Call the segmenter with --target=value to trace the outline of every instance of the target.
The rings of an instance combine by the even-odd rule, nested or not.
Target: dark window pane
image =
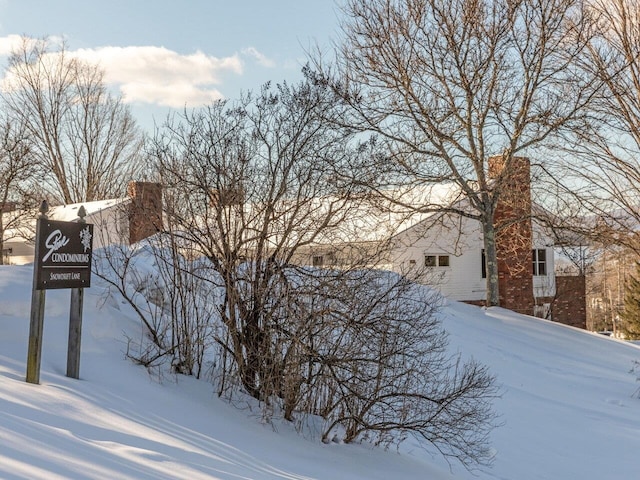
[[[546,263],[540,262],[538,264],[538,275],[546,275]]]
[[[539,276],[546,275],[546,249],[532,249],[532,257],[533,275]]]
[[[485,252],[483,248],[481,251],[481,278],[487,278],[486,258]]]

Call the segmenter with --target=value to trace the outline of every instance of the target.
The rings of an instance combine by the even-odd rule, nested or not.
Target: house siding
[[[478,222],[464,218],[449,217],[451,218],[440,218],[436,221],[430,220],[415,226],[395,237],[392,260],[393,270],[399,273],[416,276],[417,280],[438,290],[446,297],[459,301],[482,300],[486,299],[486,280],[482,278],[481,254],[482,250],[482,237]],[[424,267],[424,255],[449,255],[450,265],[446,267]]]

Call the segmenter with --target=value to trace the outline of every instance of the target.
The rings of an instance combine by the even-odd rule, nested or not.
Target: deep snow
[[[361,445],[323,444],[311,435],[301,436],[285,423],[262,424],[259,412],[232,406],[218,399],[210,383],[181,376],[149,372],[125,359],[126,336],[140,336],[141,328],[123,305],[114,300],[104,302],[103,290],[95,276],[85,298],[80,381],[65,377],[69,299],[69,290],[47,292],[40,386],[25,383],[32,266],[0,266],[0,478],[7,479],[327,479],[498,479],[609,480],[638,478],[640,463],[640,399],[633,395],[640,386],[631,370],[640,356],[640,347],[613,339],[498,309],[484,310],[450,301],[441,312],[453,348],[490,366],[501,386],[503,396],[494,402],[502,426],[493,431],[494,468],[473,475],[454,463],[451,471],[441,456],[404,444],[399,453]]]

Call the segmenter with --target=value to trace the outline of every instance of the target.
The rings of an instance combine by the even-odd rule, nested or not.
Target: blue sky
[[[18,36],[65,38],[69,51],[82,58],[100,63],[106,72],[106,80],[121,93],[142,125],[147,128],[163,118],[172,109],[205,104],[216,98],[237,98],[243,90],[256,90],[265,82],[297,81],[301,78],[300,69],[305,60],[305,51],[317,44],[326,52],[337,35],[339,10],[335,0],[156,0],[152,1],[132,0],[0,0],[0,55],[6,55]]]

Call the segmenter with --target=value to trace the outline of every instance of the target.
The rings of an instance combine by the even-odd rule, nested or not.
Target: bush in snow
[[[148,334],[148,343],[133,358],[148,366],[162,360],[169,360],[175,372],[200,376],[206,358],[216,364],[213,378],[220,395],[230,398],[243,390],[262,402],[264,419],[280,411],[286,420],[303,422],[309,414],[323,418],[322,440],[347,442],[366,441],[387,446],[411,438],[436,447],[444,456],[456,458],[467,467],[490,462],[488,435],[493,425],[491,398],[497,393],[494,378],[485,367],[473,361],[464,362],[447,351],[447,338],[436,313],[440,300],[436,293],[397,274],[376,270],[342,271],[291,266],[270,266],[271,274],[264,300],[255,312],[249,309],[256,304],[252,276],[268,267],[244,263],[237,266],[233,289],[224,289],[224,282],[205,258],[191,260],[171,248],[170,237],[157,236],[152,245],[110,250],[101,263],[102,275],[129,301],[142,320]],[[249,369],[255,391],[246,389],[241,368]],[[248,329],[242,318],[250,313],[257,322]],[[107,276],[105,266],[113,268]],[[227,298],[236,297],[232,305]]]
[[[258,96],[247,95],[238,102],[221,102],[170,120],[149,145],[164,187],[163,200],[168,235],[158,235],[148,247],[118,252],[105,259],[113,275],[111,282],[132,305],[149,331],[150,350],[142,349],[145,359],[170,358],[175,371],[200,375],[204,357],[212,360],[214,379],[219,395],[230,398],[240,392],[258,401],[267,420],[277,411],[290,421],[318,415],[325,421],[323,438],[352,442],[366,440],[381,444],[398,443],[411,435],[469,466],[490,460],[487,438],[493,419],[489,401],[495,393],[494,379],[484,367],[448,354],[446,338],[436,315],[438,296],[401,276],[373,268],[385,263],[390,238],[377,219],[390,213],[368,195],[359,166],[371,161],[376,142],[357,143],[353,130],[326,121],[329,115],[339,115],[332,92],[321,85],[303,83],[297,86],[265,86]],[[376,241],[353,241],[354,235],[367,238],[375,234]],[[140,271],[135,267],[141,255],[153,260],[140,263]],[[323,269],[304,265],[326,262]],[[327,250],[315,262],[318,249]]]

